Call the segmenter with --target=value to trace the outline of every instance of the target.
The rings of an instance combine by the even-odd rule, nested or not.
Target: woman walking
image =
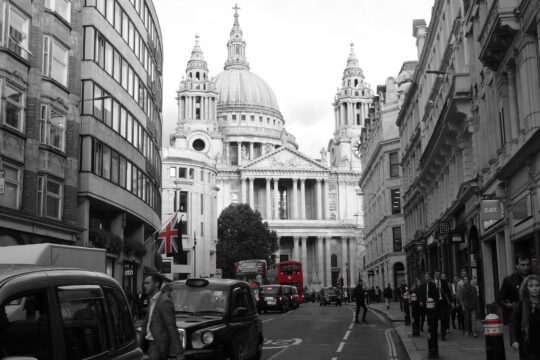
[[[391,287],[389,283],[385,289],[384,288],[383,295],[385,299],[386,305],[387,310],[388,309],[390,309],[390,301],[392,297],[393,293],[393,292]]]
[[[471,331],[473,336],[477,338],[476,325],[476,313],[478,306],[478,296],[476,286],[472,285],[468,274],[463,277],[463,285],[459,291],[458,295],[460,304],[464,314],[464,333],[466,336],[469,335],[469,331]]]
[[[537,275],[529,275],[523,281],[519,289],[520,301],[516,308],[513,310],[511,319],[509,324],[510,332],[510,338],[513,350],[519,350],[520,355],[520,359],[533,360],[540,360],[540,306],[539,302],[540,298],[540,277]]]

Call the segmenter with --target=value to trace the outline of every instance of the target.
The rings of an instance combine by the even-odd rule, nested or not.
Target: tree
[[[279,246],[276,232],[269,229],[267,222],[263,222],[260,213],[251,209],[249,205],[245,204],[232,204],[223,210],[218,219],[218,241],[216,247],[217,257],[216,259],[217,267],[222,269],[223,278],[234,278],[234,263],[241,260],[258,259],[264,259],[270,264],[272,260],[272,254],[277,251]]]

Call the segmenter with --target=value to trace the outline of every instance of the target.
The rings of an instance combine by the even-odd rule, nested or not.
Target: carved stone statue
[[[268,143],[266,143],[265,146],[265,153],[268,153],[274,150],[274,148],[272,144]]]
[[[327,152],[325,148],[323,147],[320,152],[321,156],[321,160],[322,162],[326,162],[327,160]]]

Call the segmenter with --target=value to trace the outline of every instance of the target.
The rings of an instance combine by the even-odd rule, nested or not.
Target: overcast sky
[[[301,152],[315,158],[320,157],[320,148],[326,147],[334,131],[333,99],[340,84],[352,42],[366,79],[373,90],[391,76],[397,76],[403,62],[417,59],[416,41],[412,34],[412,19],[425,19],[428,25],[434,0],[244,0],[239,2],[239,21],[246,43],[246,56],[252,71],[264,79],[274,91],[288,131],[295,136]],[[163,36],[164,55],[163,92],[163,146],[169,146],[169,136],[174,130],[177,119],[177,108],[175,96],[195,42],[195,34],[200,34],[200,44],[209,68],[210,76],[215,76],[222,71],[227,57],[226,46],[234,19],[234,1],[222,0],[154,0]]]

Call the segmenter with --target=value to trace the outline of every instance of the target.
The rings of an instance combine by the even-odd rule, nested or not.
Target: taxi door
[[[232,295],[232,305],[231,320],[230,324],[231,328],[231,339],[234,346],[234,358],[239,359],[250,359],[254,357],[257,351],[259,327],[259,319],[251,291],[249,287],[239,286],[234,289]]]

